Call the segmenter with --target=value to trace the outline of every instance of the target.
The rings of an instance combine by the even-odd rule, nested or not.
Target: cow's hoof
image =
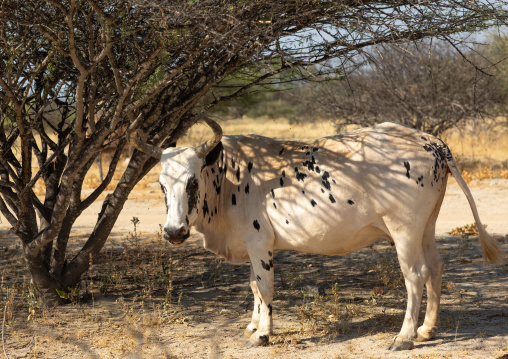
[[[253,327],[252,328],[250,324],[249,325],[245,330],[244,333],[244,337],[246,338],[250,338],[257,330],[257,328]]]
[[[265,346],[268,344],[269,340],[269,336],[267,335],[260,335],[256,333],[253,333],[250,338],[247,342],[246,345],[248,348],[258,346]]]
[[[409,350],[413,349],[414,348],[414,344],[412,340],[402,339],[395,337],[393,342],[388,349],[392,351]]]
[[[437,330],[437,328],[428,330],[424,329],[423,326],[421,327],[419,327],[417,331],[417,338],[414,340],[418,342],[428,341],[434,338],[436,334]]]

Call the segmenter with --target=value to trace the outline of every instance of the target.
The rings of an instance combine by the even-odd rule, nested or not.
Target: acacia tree
[[[437,135],[453,127],[459,127],[472,120],[476,120],[484,116],[493,117],[504,114],[504,106],[507,101],[507,95],[497,75],[499,71],[495,66],[495,58],[501,59],[501,56],[490,53],[490,60],[479,52],[480,48],[462,48],[459,53],[449,43],[434,41],[421,41],[400,45],[383,45],[373,48],[367,65],[347,76],[347,81],[337,82],[319,83],[310,86],[310,95],[300,101],[304,103],[305,109],[300,115],[313,113],[319,116],[330,116],[337,119],[338,127],[342,128],[352,124],[366,126],[372,125],[386,121],[395,121]]]
[[[165,145],[178,139],[205,112],[222,102],[241,96],[254,86],[269,83],[273,77],[289,70],[296,79],[307,75],[305,68],[336,58],[343,63],[354,61],[364,48],[374,44],[418,39],[439,34],[446,36],[459,31],[473,31],[506,20],[502,3],[467,1],[430,1],[422,3],[410,1],[379,2],[373,1],[312,1],[282,0],[275,3],[266,0],[220,1],[66,0],[3,0],[0,7],[0,210],[20,240],[38,298],[43,304],[55,304],[59,300],[56,291],[75,286],[88,268],[90,256],[95,256],[103,246],[132,188],[157,162],[144,153],[135,150],[116,188],[106,197],[94,228],[83,247],[75,257],[68,257],[67,244],[73,223],[110,183],[126,140],[124,133],[127,126],[134,124],[140,137],[152,145]],[[85,176],[101,150],[107,146],[116,148],[109,169],[102,183],[86,198],[81,199],[81,190]],[[225,92],[213,87],[238,70],[256,69],[250,80]],[[32,188],[39,178],[44,182],[45,196],[37,197]]]

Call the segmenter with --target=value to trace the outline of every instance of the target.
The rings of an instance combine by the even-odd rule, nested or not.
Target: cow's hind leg
[[[412,234],[408,229],[404,234],[392,235],[396,248],[400,266],[404,276],[408,297],[407,308],[403,324],[400,333],[395,337],[393,342],[389,348],[391,350],[408,350],[414,347],[413,341],[417,338],[417,334],[418,316],[421,304],[424,284],[428,275],[428,271],[422,249],[422,231],[414,231]]]
[[[251,285],[255,298],[255,305],[251,323],[246,329],[245,334],[250,336],[246,346],[259,346],[268,344],[270,335],[272,334],[273,325],[272,314],[272,308],[274,280],[273,257],[272,249],[255,242],[251,249],[248,245],[248,250],[252,268],[251,277]]]
[[[254,307],[251,322],[247,327],[244,332],[244,337],[250,338],[253,333],[256,332],[259,324],[260,314],[260,308],[261,302],[260,295],[255,274],[254,275],[254,270],[251,263],[250,286],[252,290],[254,297]]]
[[[423,325],[418,328],[416,341],[423,341],[432,339],[435,335],[439,327],[439,313],[441,292],[442,276],[444,265],[436,245],[435,238],[435,221],[437,217],[437,213],[435,218],[431,218],[425,230],[422,246],[429,275],[426,279],[427,299],[427,304],[426,313]]]

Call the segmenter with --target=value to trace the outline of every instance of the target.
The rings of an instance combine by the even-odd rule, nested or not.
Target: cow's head
[[[216,150],[221,147],[222,129],[217,123],[206,117],[202,116],[205,121],[213,130],[215,136],[198,147],[171,147],[163,151],[158,147],[140,141],[132,137],[129,129],[126,134],[129,141],[134,147],[159,159],[162,166],[160,177],[160,183],[164,196],[167,212],[167,218],[164,228],[164,238],[173,244],[182,244],[189,236],[191,226],[198,217],[198,204],[204,196],[205,190],[202,177],[202,168],[215,162],[220,151]]]

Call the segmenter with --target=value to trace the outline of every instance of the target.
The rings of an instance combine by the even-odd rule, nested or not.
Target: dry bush
[[[467,237],[470,236],[474,236],[478,235],[478,228],[475,222],[471,224],[467,224],[461,227],[457,227],[448,232],[450,235],[457,236]],[[485,223],[484,227],[487,228],[487,226]]]

